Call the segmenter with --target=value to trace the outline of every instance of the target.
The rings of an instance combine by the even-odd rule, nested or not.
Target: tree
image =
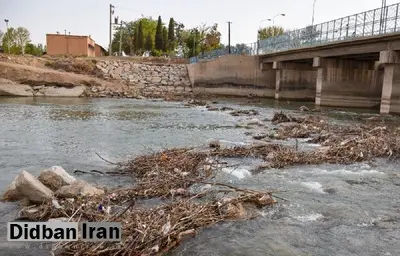
[[[184,33],[185,49],[185,57],[192,57],[205,52],[220,48],[221,47],[220,40],[221,34],[218,30],[217,23],[212,26],[207,26],[206,24],[202,24],[196,28],[190,30]]]
[[[145,47],[146,50],[148,51],[152,51],[153,49],[153,42],[151,34],[149,33],[146,38]]]
[[[28,30],[26,28],[22,27],[18,27],[15,31],[15,42],[17,46],[21,49],[23,55],[25,52],[25,48],[26,44],[30,42],[30,34]]]
[[[168,48],[169,44],[168,46],[168,31],[166,27],[163,27],[163,49],[161,49],[165,52],[168,52],[169,49]]]
[[[162,32],[163,34],[163,28],[161,16],[159,16],[158,19],[156,31],[155,38],[155,49],[158,50],[162,50],[163,48],[163,37]]]
[[[15,29],[11,27],[7,31],[3,36],[2,41],[2,48],[3,48],[5,52],[13,54],[19,54],[21,53],[21,49],[16,45],[15,30]]]
[[[2,38],[4,34],[3,31],[0,30],[0,42],[2,42]]]
[[[276,26],[270,26],[258,30],[259,38],[261,40],[276,36],[281,35],[284,33],[284,29],[282,27]]]
[[[141,22],[142,26],[143,35],[151,34],[153,39],[155,35],[157,23],[157,20],[155,20],[150,17],[143,17],[134,21],[126,22],[122,27],[122,49],[125,54],[132,55],[139,52],[137,47],[139,24]],[[121,28],[117,27],[112,41],[112,51],[114,52],[118,51],[119,47],[120,29]]]
[[[141,20],[139,23],[139,24],[136,44],[136,48],[139,54],[140,53],[141,53],[144,48],[145,44],[144,46],[144,39],[143,28],[143,24]]]
[[[45,50],[42,44],[35,45],[30,43],[28,43],[25,47],[25,52],[26,54],[30,54],[36,56],[42,56]]]
[[[175,49],[175,22],[173,18],[170,18],[169,24],[168,27],[168,50],[170,51],[174,51]]]

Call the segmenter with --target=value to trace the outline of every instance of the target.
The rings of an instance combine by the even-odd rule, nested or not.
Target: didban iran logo
[[[46,241],[50,242],[65,241],[78,241],[78,240],[91,242],[100,241],[114,241],[116,242],[121,241],[122,235],[121,223],[117,222],[80,222],[82,223],[74,222],[9,222],[7,226],[7,241],[33,241],[42,242]]]

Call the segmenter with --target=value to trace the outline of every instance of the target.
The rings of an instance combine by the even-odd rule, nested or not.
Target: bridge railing
[[[256,55],[282,51],[304,47],[314,46],[342,40],[351,40],[357,38],[384,34],[398,32],[400,23],[399,8],[400,2],[383,8],[379,8],[329,21],[300,29],[285,32],[278,36],[272,37],[250,44],[241,44],[235,46],[244,46],[236,48],[233,45],[232,48],[237,49],[230,54],[241,54]],[[193,58],[189,61],[192,63],[205,59],[211,59],[228,54],[227,48],[210,51]]]

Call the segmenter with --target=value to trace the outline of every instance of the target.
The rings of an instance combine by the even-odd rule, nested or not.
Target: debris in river
[[[273,124],[277,124],[285,122],[297,122],[297,119],[289,115],[284,114],[283,112],[278,112],[280,113],[275,113],[271,121],[272,121]]]
[[[269,191],[257,191],[217,182],[213,180],[217,166],[222,164],[207,153],[187,148],[183,149],[170,149],[165,151],[137,157],[125,163],[121,163],[118,169],[121,173],[135,176],[136,184],[129,188],[110,188],[103,195],[79,196],[74,201],[58,198],[60,206],[55,207],[51,201],[46,202],[33,211],[29,208],[24,209],[20,215],[29,220],[44,221],[51,219],[68,218],[68,221],[86,221],[95,222],[106,221],[121,222],[124,234],[122,243],[90,243],[79,241],[62,243],[58,245],[68,254],[79,255],[150,255],[162,255],[176,247],[189,236],[194,236],[199,228],[205,227],[226,220],[243,220],[253,218],[260,214],[259,208],[274,205],[276,202]],[[166,200],[162,205],[155,205],[151,207],[141,207],[136,203],[146,198],[157,197],[162,197]],[[196,184],[209,185],[206,189],[189,192],[189,188]],[[163,155],[167,156],[166,160],[161,160]],[[188,172],[185,176],[179,175],[184,172]]]
[[[252,116],[259,115],[259,112],[257,110],[251,109],[249,110],[240,110],[232,111],[230,114],[233,116]]]
[[[307,107],[303,105],[304,106],[302,106],[298,109],[302,112],[307,112],[311,110]]]
[[[185,105],[188,106],[206,106],[207,104],[207,102],[200,100],[193,99],[189,100]]]

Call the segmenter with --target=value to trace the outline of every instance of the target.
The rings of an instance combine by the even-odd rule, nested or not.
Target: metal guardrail
[[[289,31],[275,37],[271,37],[251,44],[242,44],[231,47],[231,54],[236,54],[257,55],[305,47],[315,46],[342,40],[351,40],[357,38],[391,33],[399,31],[400,19],[399,14],[399,3],[383,7],[356,14],[307,27],[305,28]],[[228,54],[228,48],[218,49],[191,58],[189,63],[194,63],[206,59],[211,59]]]

